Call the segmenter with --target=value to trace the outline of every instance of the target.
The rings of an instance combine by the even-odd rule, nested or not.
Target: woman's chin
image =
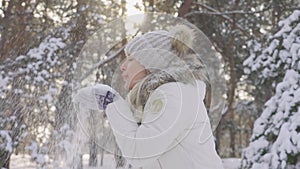
[[[133,87],[134,89],[134,86],[139,82],[137,81],[125,81],[124,88],[128,91],[130,91]]]
[[[135,83],[129,83],[128,85],[126,82],[124,86],[127,91],[129,91],[137,84]]]
[[[125,83],[124,86],[125,90],[129,91],[133,88],[129,85],[131,84]]]

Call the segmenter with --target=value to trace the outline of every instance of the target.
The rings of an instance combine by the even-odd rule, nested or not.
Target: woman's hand
[[[109,104],[116,100],[120,97],[118,93],[114,89],[107,85],[101,84],[96,84],[93,88],[94,95],[99,109],[101,110],[105,110],[108,104]]]
[[[112,102],[117,100],[120,96],[119,93],[114,90],[114,89],[107,85],[101,84],[97,84],[95,85],[86,87],[79,89],[75,96],[73,98],[73,102],[79,103],[79,105],[88,109],[97,110],[105,110],[108,104],[112,103]]]

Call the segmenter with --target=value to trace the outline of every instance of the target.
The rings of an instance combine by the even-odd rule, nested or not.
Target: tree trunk
[[[86,24],[87,26],[85,11],[81,9],[86,9],[87,4],[87,0],[79,0],[77,6],[77,10],[78,14],[77,21],[76,25],[70,33],[70,45],[68,45],[74,49],[69,54],[73,56],[67,62],[68,66],[66,70],[64,75],[64,79],[66,83],[63,85],[58,97],[56,104],[55,120],[54,129],[59,131],[61,127],[66,124],[70,126],[71,129],[75,128],[77,119],[76,114],[70,112],[71,108],[73,108],[71,99],[72,91],[71,83],[74,76],[73,71],[74,73],[73,66],[72,66],[79,54],[82,47],[87,36],[87,31]],[[78,169],[82,169],[83,165],[82,164],[82,154],[81,154],[74,158],[77,168]],[[59,153],[58,151],[54,153]]]
[[[188,13],[188,11],[190,8],[192,4],[192,0],[184,0],[179,9],[178,13],[178,17],[180,17],[184,18],[186,13]]]
[[[1,151],[0,154],[0,167],[7,169],[9,169],[10,161],[10,159],[11,153],[10,153],[7,151],[0,150]]]
[[[89,141],[89,166],[93,166],[93,167],[97,166],[97,161],[98,163],[97,158],[98,148],[96,147],[98,147],[96,143],[96,136],[97,122],[96,124],[95,120],[99,120],[100,119],[96,119],[95,114],[95,113],[99,113],[97,112],[91,112],[90,115],[90,121],[91,133],[88,134],[90,134]]]
[[[229,103],[228,107],[228,111],[227,116],[230,122],[230,129],[229,127],[230,135],[230,146],[231,150],[230,155],[231,157],[235,157],[235,134],[236,134],[235,130],[234,117],[235,119],[234,112],[234,108],[235,96],[235,92],[237,84],[237,78],[235,65],[233,53],[234,49],[234,34],[231,33],[231,37],[230,38],[228,47],[225,52],[229,62],[230,85],[228,101]],[[236,28],[236,17],[234,13],[232,16],[232,20],[233,20],[231,32],[235,32],[234,31]],[[239,3],[239,0],[236,0],[235,3],[234,10],[236,9]]]
[[[102,147],[100,151],[101,153],[101,159],[100,166],[103,166],[104,162],[103,163],[104,159],[104,151]]]
[[[16,1],[7,1],[7,8],[2,6],[4,13],[4,17],[1,21],[1,28],[0,55],[0,62],[2,62],[9,58],[15,58],[18,56],[27,52],[28,48],[29,47],[36,43],[32,38],[34,38],[34,34],[29,30],[25,28],[30,27],[34,18],[32,14],[28,12],[27,5],[30,2]],[[6,2],[2,2],[3,5]],[[26,5],[22,5],[23,2]]]

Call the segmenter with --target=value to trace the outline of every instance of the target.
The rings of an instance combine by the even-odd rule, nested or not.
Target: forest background
[[[49,158],[53,160],[56,151],[66,151],[67,141],[72,133],[72,126],[74,122],[74,115],[66,113],[71,100],[72,87],[72,81],[76,67],[76,59],[80,54],[82,48],[90,36],[106,24],[118,18],[144,12],[165,13],[176,17],[180,17],[196,25],[209,39],[224,61],[225,76],[227,89],[226,98],[226,104],[220,123],[215,131],[216,143],[216,149],[222,158],[236,157],[242,159],[241,167],[248,168],[253,168],[255,163],[259,164],[271,162],[280,151],[285,152],[285,156],[279,156],[277,166],[296,166],[300,160],[300,124],[299,120],[300,46],[300,0],[187,0],[183,1],[169,0],[160,1],[152,0],[131,1],[121,0],[69,0],[59,1],[37,0],[0,0],[0,154],[0,167],[9,168],[11,154],[29,154],[40,168],[49,165]],[[114,70],[125,56],[120,56],[107,61],[98,67],[95,76],[97,82],[109,84]],[[288,150],[284,151],[273,146],[280,137],[280,131],[284,124],[289,124],[287,131],[292,132],[288,137],[291,143]],[[96,145],[89,141],[86,151],[92,158],[96,154],[105,155],[105,150],[92,151]],[[271,154],[271,159],[260,159],[251,153],[262,157],[267,154]],[[98,165],[102,163],[90,158],[90,165]],[[111,34],[119,34],[118,30],[106,30]],[[286,107],[281,111],[280,103]],[[112,49],[111,53],[117,52],[117,48]],[[258,141],[260,146],[252,145]],[[125,39],[121,44],[127,44]],[[276,117],[278,113],[282,114]]]

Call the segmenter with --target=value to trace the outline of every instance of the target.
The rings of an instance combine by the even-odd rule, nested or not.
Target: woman
[[[125,157],[128,163],[135,168],[150,169],[222,169],[222,162],[215,150],[215,146],[210,123],[207,114],[204,102],[206,87],[209,87],[208,78],[204,67],[197,54],[193,53],[193,30],[184,25],[177,25],[170,31],[163,30],[150,32],[134,39],[127,44],[125,48],[126,59],[120,67],[123,79],[125,83],[124,86],[128,92],[127,98],[123,99],[117,92],[107,85],[98,84],[94,86],[81,89],[75,97],[75,101],[77,100],[82,105],[94,109],[105,110],[106,114],[123,157]],[[91,95],[96,97],[91,100]]]
[[[193,32],[189,27],[182,25],[174,27],[172,31],[155,31],[147,33],[130,41],[125,48],[126,60],[120,67],[125,84],[125,88],[129,91],[126,101],[119,96],[106,107],[106,114],[114,133],[118,145],[127,162],[134,167],[140,167],[144,169],[222,169],[222,163],[216,152],[212,132],[203,100],[205,96],[206,86],[208,79],[203,66],[197,56],[191,50],[193,39]]]

